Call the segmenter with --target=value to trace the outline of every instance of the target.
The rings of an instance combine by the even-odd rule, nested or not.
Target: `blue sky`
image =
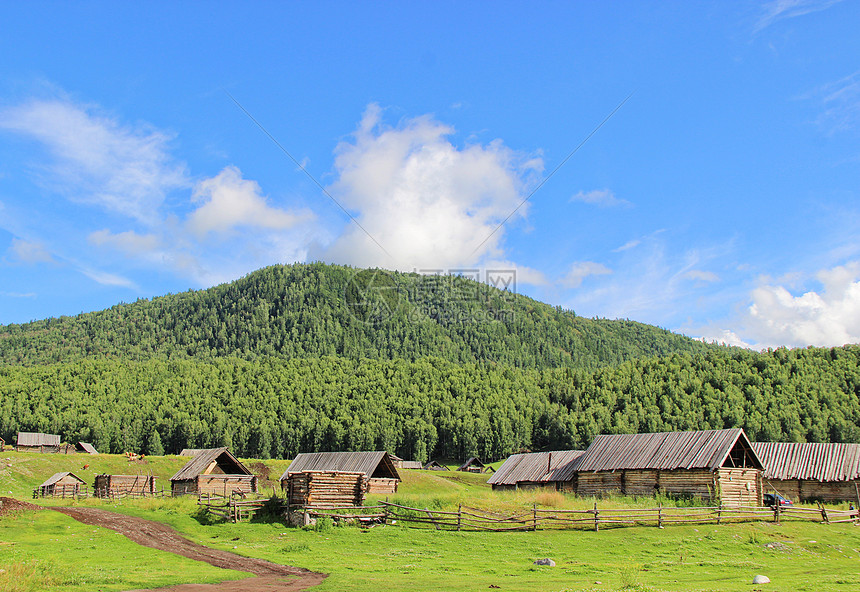
[[[216,285],[270,264],[317,260],[402,270],[517,269],[517,291],[586,316],[634,319],[694,336],[752,347],[838,345],[860,339],[860,2],[780,0],[774,2],[374,3],[0,3],[0,325],[102,309],[117,303]]]

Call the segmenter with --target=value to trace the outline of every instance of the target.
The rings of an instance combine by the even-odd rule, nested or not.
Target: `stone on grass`
[[[762,584],[771,583],[770,579],[766,576],[762,575],[756,575],[753,580],[753,584]]]
[[[536,565],[555,567],[556,563],[551,559],[547,558],[542,558],[544,559],[539,559],[533,562]]]

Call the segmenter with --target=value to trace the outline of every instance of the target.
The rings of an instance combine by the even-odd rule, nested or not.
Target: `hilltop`
[[[418,360],[432,355],[455,363],[487,362],[521,368],[568,368],[594,369],[634,359],[680,353],[702,353],[716,347],[652,326],[627,320],[592,319],[463,277],[431,276],[312,263],[266,267],[228,284],[114,306],[107,310],[0,327],[0,364],[26,366],[97,358],[145,360],[152,358],[211,360],[228,356],[251,360],[274,357],[287,359],[335,356],[356,359]]]

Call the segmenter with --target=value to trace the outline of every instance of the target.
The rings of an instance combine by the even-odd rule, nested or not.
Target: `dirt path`
[[[54,509],[83,523],[108,528],[120,533],[138,544],[165,551],[210,564],[217,567],[251,573],[259,577],[233,581],[227,581],[216,584],[188,584],[156,589],[163,592],[295,592],[305,590],[321,583],[328,576],[301,568],[286,566],[259,559],[244,557],[231,552],[213,549],[193,542],[185,538],[172,528],[161,523],[94,508],[55,507]]]

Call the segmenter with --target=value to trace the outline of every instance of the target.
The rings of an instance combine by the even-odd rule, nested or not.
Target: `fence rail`
[[[218,494],[206,493],[198,496],[197,504],[203,508],[208,513],[230,521],[234,523],[249,519],[270,502],[268,498],[247,499],[247,493],[236,493],[225,496]]]

